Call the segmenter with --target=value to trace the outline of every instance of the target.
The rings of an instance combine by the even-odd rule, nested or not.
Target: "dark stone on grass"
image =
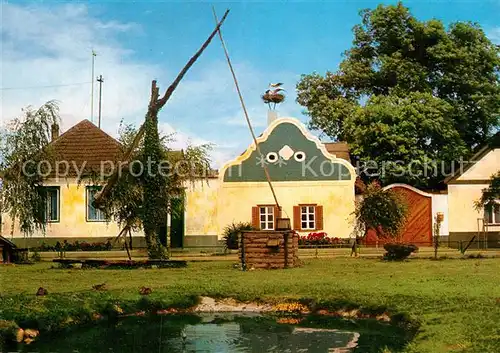
[[[48,292],[45,288],[41,287],[40,286],[36,293],[36,296],[44,296],[48,294]]]
[[[91,287],[95,290],[99,291],[103,291],[107,290],[106,284],[104,283],[100,284],[94,285]]]

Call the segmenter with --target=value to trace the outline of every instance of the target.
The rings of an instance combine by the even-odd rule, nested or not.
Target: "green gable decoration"
[[[267,165],[272,181],[302,181],[335,180],[352,180],[351,171],[342,162],[333,160],[326,157],[315,141],[310,140],[297,125],[285,120],[276,125],[264,141],[258,142],[264,159],[261,158],[255,149],[249,156],[239,164],[231,165],[224,172],[224,182],[263,182],[267,181],[262,163]]]

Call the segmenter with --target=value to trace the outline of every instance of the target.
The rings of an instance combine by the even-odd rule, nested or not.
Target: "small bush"
[[[225,227],[223,233],[223,237],[226,249],[239,249],[239,244],[238,240],[239,238],[239,234],[243,231],[247,231],[256,230],[250,223],[246,222],[241,222],[237,223],[233,223]]]
[[[383,246],[386,251],[384,255],[384,260],[394,261],[398,261],[403,260],[407,258],[414,252],[418,250],[417,246],[413,244],[388,243]]]

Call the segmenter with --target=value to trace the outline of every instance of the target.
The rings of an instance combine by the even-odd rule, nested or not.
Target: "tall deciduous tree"
[[[8,214],[12,220],[12,224],[19,223],[21,232],[28,236],[32,235],[36,231],[45,231],[47,221],[44,215],[44,208],[46,204],[45,194],[40,190],[43,183],[43,177],[50,165],[42,161],[51,161],[53,157],[48,146],[51,140],[52,125],[60,123],[58,104],[54,101],[49,101],[37,109],[30,106],[22,110],[22,116],[13,120],[6,129],[0,132],[0,176],[2,183],[0,190],[0,202],[3,212]]]
[[[418,187],[424,187],[435,184],[441,179],[444,173],[449,173],[449,162],[457,159],[465,154],[467,150],[459,134],[448,117],[452,109],[450,105],[427,93],[412,92],[403,97],[392,95],[385,96],[381,95],[371,97],[366,103],[364,107],[355,109],[350,118],[345,121],[344,130],[350,137],[350,143],[351,153],[360,157],[361,162],[366,162],[365,176],[380,180],[385,184],[400,181],[402,177],[406,182]]]
[[[434,159],[436,143],[446,146],[445,161],[449,161],[483,144],[500,123],[500,47],[492,43],[477,24],[467,23],[455,23],[446,28],[440,20],[419,21],[400,3],[396,5],[380,6],[373,10],[363,10],[361,23],[353,28],[354,38],[352,47],[346,51],[338,71],[328,72],[323,76],[316,73],[303,75],[297,86],[298,92],[298,102],[307,108],[306,112],[311,118],[310,127],[322,131],[330,137],[354,144],[355,151],[362,159],[374,159],[383,154],[389,155],[396,144],[404,149],[413,144],[411,133],[413,124],[428,126],[435,118],[436,127],[420,133],[420,137],[427,137],[432,143],[418,147],[424,159]],[[386,116],[385,112],[394,108],[394,101],[400,101],[406,108],[405,117],[410,119],[410,127],[400,118],[388,132],[385,127],[393,112]],[[377,138],[388,141],[375,149],[368,145]],[[420,180],[422,184],[432,185],[438,182],[438,178]],[[369,137],[360,141],[358,137],[366,131]],[[402,176],[398,180],[413,182]]]

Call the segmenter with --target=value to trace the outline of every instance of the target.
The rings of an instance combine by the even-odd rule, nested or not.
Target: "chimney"
[[[268,126],[272,124],[274,121],[278,119],[278,112],[275,110],[268,110]]]
[[[57,123],[53,123],[51,127],[51,141],[53,141],[59,137],[59,125]]]

